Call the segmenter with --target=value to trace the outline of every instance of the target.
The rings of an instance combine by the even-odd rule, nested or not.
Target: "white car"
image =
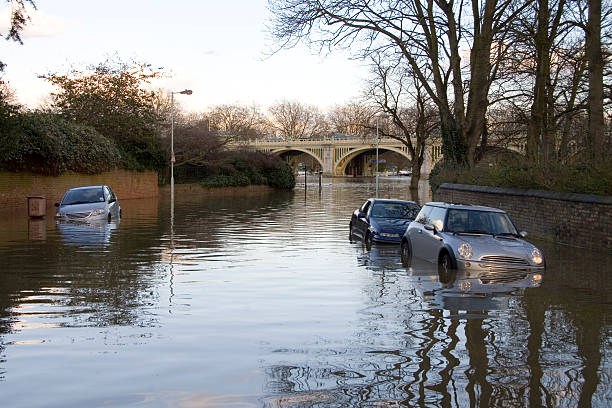
[[[111,188],[105,185],[100,185],[96,186],[86,186],[69,189],[64,195],[60,203],[54,203],[57,208],[56,218],[63,220],[84,221],[94,221],[105,220],[109,222],[114,219],[119,219],[121,216],[121,210],[117,198]]]

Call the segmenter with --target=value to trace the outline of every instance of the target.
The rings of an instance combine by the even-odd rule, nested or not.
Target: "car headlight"
[[[467,243],[463,243],[458,247],[458,251],[460,255],[463,259],[471,259],[473,252],[471,245]]]
[[[93,210],[90,214],[90,216],[94,216],[103,214],[104,213],[104,209],[95,209],[97,210]]]
[[[531,258],[534,263],[538,265],[540,265],[543,261],[543,257],[541,252],[536,247],[531,253]]]

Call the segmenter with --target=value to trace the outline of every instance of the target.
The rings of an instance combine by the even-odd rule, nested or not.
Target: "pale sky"
[[[100,2],[81,0],[34,0],[39,10],[31,12],[31,22],[22,35],[23,45],[0,39],[1,59],[7,65],[3,78],[16,90],[19,101],[33,108],[52,88],[36,76],[50,72],[65,72],[71,64],[80,67],[101,62],[109,55],[118,54],[123,60],[136,59],[163,68],[173,76],[158,86],[174,90],[193,89],[192,96],[180,96],[182,106],[191,111],[202,111],[214,105],[235,103],[246,104],[257,103],[264,108],[283,99],[293,100],[327,109],[333,105],[347,103],[360,95],[367,72],[362,62],[349,60],[346,54],[337,52],[329,56],[314,55],[304,47],[268,56],[271,44],[264,29],[268,19],[267,0],[176,0],[172,1],[150,0],[107,0]],[[0,13],[0,33],[7,33],[9,9],[5,7]]]

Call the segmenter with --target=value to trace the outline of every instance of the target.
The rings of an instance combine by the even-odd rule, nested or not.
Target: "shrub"
[[[283,164],[282,166],[275,168],[267,169],[266,176],[268,180],[268,185],[275,188],[282,189],[293,189],[296,183],[295,176],[291,167],[287,164]]]
[[[58,175],[67,171],[94,174],[109,170],[117,166],[121,158],[119,151],[113,142],[102,136],[92,128],[76,124],[60,118],[56,115],[37,112],[3,118],[0,135],[0,144],[4,147],[0,151],[0,167],[12,171],[29,171],[46,175]]]
[[[200,177],[198,182],[209,187],[221,187],[255,185],[268,185],[275,188],[284,189],[291,189],[295,187],[295,177],[290,166],[277,156],[261,152],[241,150],[235,151],[221,151],[216,156],[214,162],[210,161],[199,166],[183,166],[175,168],[175,177],[178,182],[193,182],[195,177]]]

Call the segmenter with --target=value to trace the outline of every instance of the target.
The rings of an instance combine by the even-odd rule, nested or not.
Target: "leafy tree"
[[[54,73],[41,76],[60,89],[51,95],[52,103],[51,107],[65,118],[92,127],[106,137],[115,141],[121,150],[123,166],[132,169],[162,169],[168,161],[160,141],[164,120],[155,108],[156,92],[148,89],[150,82],[162,74],[159,70],[153,69],[150,65],[136,62],[126,63],[119,60],[108,59],[101,64],[89,67],[85,70],[73,70],[64,74]]]

